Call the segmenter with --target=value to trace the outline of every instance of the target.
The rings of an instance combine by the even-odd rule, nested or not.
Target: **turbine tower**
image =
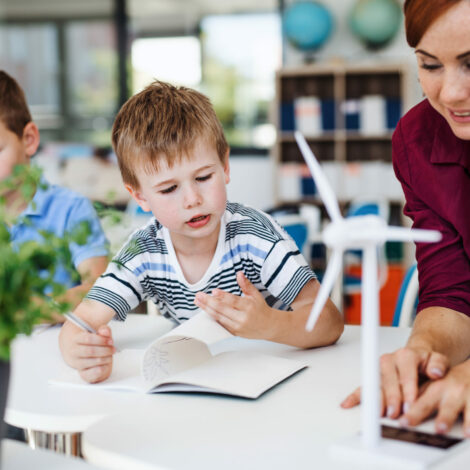
[[[362,381],[361,438],[350,439],[340,450],[345,450],[348,458],[352,456],[362,460],[372,460],[376,463],[380,463],[380,454],[387,457],[389,463],[395,456],[401,464],[406,463],[406,451],[401,450],[398,442],[391,443],[381,438],[380,419],[380,378],[378,336],[379,318],[377,256],[378,247],[389,241],[438,242],[442,235],[437,231],[388,226],[385,220],[375,215],[368,215],[346,218],[342,217],[336,197],[321,167],[302,134],[297,131],[294,136],[308,166],[331,221],[322,234],[323,241],[332,252],[326,271],[306,325],[307,330],[312,330],[323,308],[336,279],[342,267],[343,252],[347,249],[363,250],[362,285],[361,289],[362,303],[361,313],[362,317],[361,356]],[[427,461],[427,457],[417,457],[420,462]]]

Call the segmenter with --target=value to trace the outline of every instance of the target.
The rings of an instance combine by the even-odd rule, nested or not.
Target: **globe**
[[[333,29],[333,18],[330,12],[326,7],[319,3],[311,1],[300,1],[293,4],[286,9],[283,15],[283,27],[284,33],[289,42],[295,47],[303,51],[313,51],[317,49],[325,43],[329,37]]]
[[[397,0],[359,0],[354,6],[349,17],[349,25],[353,33],[368,47],[372,49],[377,49],[384,46],[396,35],[401,23],[401,8]]]

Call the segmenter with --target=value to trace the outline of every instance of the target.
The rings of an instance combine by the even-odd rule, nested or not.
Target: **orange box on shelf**
[[[380,316],[380,326],[391,326],[392,324],[395,308],[402,282],[405,275],[405,268],[400,264],[390,264],[388,267],[388,273],[387,280],[384,285],[380,290],[379,296]],[[361,324],[361,302],[360,285],[359,283],[357,293],[350,293],[345,295],[344,302],[344,316],[346,324]],[[345,275],[360,278],[362,269],[360,265],[348,266],[345,270]]]

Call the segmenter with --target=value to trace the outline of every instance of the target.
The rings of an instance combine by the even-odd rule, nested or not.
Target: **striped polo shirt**
[[[91,299],[104,303],[115,311],[119,319],[124,320],[127,313],[143,301],[151,299],[163,315],[179,323],[193,316],[199,308],[194,303],[195,294],[200,291],[210,294],[215,287],[236,295],[243,295],[236,281],[236,272],[241,271],[257,288],[271,307],[284,310],[289,309],[291,304],[308,281],[316,277],[290,237],[270,216],[256,209],[239,204],[228,202],[221,221],[218,242],[212,261],[206,272],[198,282],[191,284],[185,279],[174,250],[169,231],[153,218],[142,228],[134,232],[87,295]]]

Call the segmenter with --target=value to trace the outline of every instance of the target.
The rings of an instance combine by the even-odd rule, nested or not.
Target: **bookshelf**
[[[397,63],[351,64],[340,63],[328,64],[316,64],[280,69],[276,75],[277,134],[274,155],[276,164],[275,199],[278,206],[301,204],[314,204],[321,208],[321,219],[325,219],[326,215],[323,205],[315,194],[311,179],[294,138],[294,130],[302,131],[314,153],[321,163],[339,200],[340,210],[346,215],[351,202],[355,202],[363,196],[371,196],[371,200],[385,201],[389,207],[389,223],[400,226],[403,222],[402,215],[403,196],[401,188],[393,173],[391,142],[393,131],[400,118],[415,102],[413,78],[410,63]],[[381,291],[384,316],[388,319],[393,313],[394,300],[397,294],[410,253],[404,253],[402,245],[397,243],[388,243],[386,249],[388,264],[388,282]],[[333,295],[336,305],[341,308],[343,301],[346,321],[358,323],[357,313],[360,309],[360,293],[351,293],[343,298],[343,279]],[[326,252],[321,243],[313,243],[310,263],[314,270],[321,272],[326,267]],[[361,277],[355,266],[345,263],[344,287],[348,277]]]
[[[276,203],[293,202],[296,197],[284,198],[279,186],[284,165],[303,165],[303,161],[294,139],[294,130],[306,128],[305,135],[309,144],[320,162],[352,163],[379,162],[385,163],[384,168],[391,166],[391,140],[393,131],[401,115],[412,106],[409,63],[386,63],[372,65],[330,64],[316,64],[280,69],[276,75],[276,99],[277,117],[276,122],[277,136],[274,155],[277,171],[275,186]],[[315,197],[301,193],[297,199],[315,202]],[[342,202],[347,203],[351,196],[346,196]],[[309,132],[308,125],[315,121]]]

